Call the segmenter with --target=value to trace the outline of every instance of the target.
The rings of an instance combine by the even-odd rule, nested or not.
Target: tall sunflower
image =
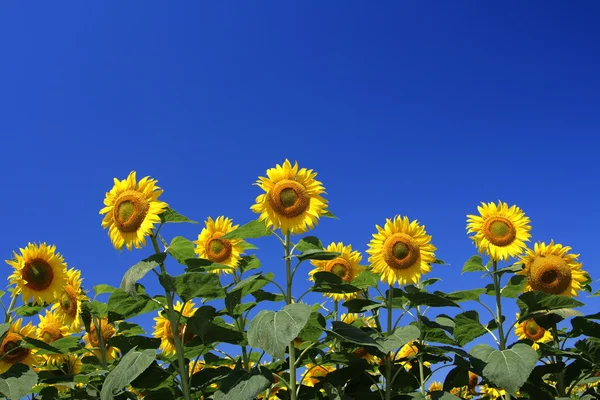
[[[30,323],[22,327],[22,319],[18,319],[13,321],[5,335],[0,345],[0,373],[4,373],[13,365],[19,363],[34,367],[40,364],[40,360],[38,356],[35,355],[35,350],[21,347],[20,344],[24,337],[35,338],[35,327]]]
[[[81,331],[83,324],[80,315],[82,301],[89,300],[81,288],[82,281],[81,277],[81,271],[72,268],[67,270],[66,275],[66,282],[58,294],[56,303],[52,305],[52,310],[56,313],[56,317],[62,321],[68,328],[71,333],[76,333]]]
[[[311,229],[318,223],[318,219],[326,212],[327,201],[320,195],[326,193],[322,183],[316,180],[317,173],[305,168],[299,169],[297,162],[293,165],[286,159],[282,166],[278,164],[273,168],[266,170],[267,177],[260,177],[256,184],[266,192],[256,197],[256,204],[252,205],[250,210],[260,214],[259,221],[266,221],[267,227],[275,229],[280,228],[283,233],[299,234]]]
[[[550,331],[545,329],[537,324],[534,319],[530,319],[514,325],[515,329],[515,335],[517,335],[519,339],[528,339],[533,341],[532,349],[536,350],[540,349],[538,343],[544,343],[548,342],[552,340],[552,335]],[[520,314],[518,312],[516,315],[517,321],[520,317]]]
[[[353,251],[351,245],[345,246],[342,242],[336,243],[334,242],[327,246],[324,250],[331,252],[336,252],[341,253],[340,256],[332,260],[311,260],[311,264],[316,267],[309,272],[310,280],[314,282],[314,273],[325,271],[333,273],[346,282],[350,282],[366,268],[358,264],[362,259],[362,255],[357,251]],[[326,296],[331,297],[336,301],[352,299],[358,297],[360,292],[354,293],[324,293]]]
[[[467,233],[475,233],[471,238],[475,243],[480,253],[488,254],[494,261],[505,260],[519,255],[525,247],[525,242],[529,241],[531,228],[529,219],[520,208],[515,205],[509,207],[507,203],[499,201],[497,205],[494,203],[483,203],[478,208],[480,215],[467,215]]]
[[[6,260],[6,262],[14,268],[14,271],[9,277],[10,284],[16,284],[17,289],[22,293],[23,301],[28,302],[32,301],[36,304],[52,303],[55,299],[56,295],[61,289],[65,282],[66,264],[60,253],[56,252],[56,247],[53,245],[50,246],[45,243],[37,244],[29,243],[24,249],[20,249],[20,254],[13,252],[13,260]]]
[[[407,217],[396,216],[393,220],[387,219],[384,227],[376,226],[378,232],[374,234],[367,251],[370,255],[369,260],[373,267],[373,271],[381,275],[381,281],[392,285],[397,281],[401,286],[408,283],[417,284],[422,274],[423,275],[431,271],[430,263],[435,261],[434,252],[437,248],[431,244],[431,236],[427,235],[424,226],[419,224],[416,220],[410,222]]]
[[[205,227],[198,236],[198,240],[193,242],[197,245],[194,250],[197,255],[201,258],[207,259],[213,262],[235,268],[237,267],[243,253],[242,239],[223,239],[222,236],[238,228],[240,225],[233,225],[232,220],[223,216],[219,216],[214,220],[209,217],[205,223]],[[232,273],[233,269],[224,268],[218,270],[228,274]]]
[[[114,177],[114,186],[106,195],[104,202],[105,207],[98,212],[105,215],[102,222],[102,228],[109,228],[109,236],[115,248],[119,250],[125,246],[130,251],[132,247],[140,248],[146,244],[146,237],[150,235],[155,224],[160,222],[160,214],[164,212],[168,204],[157,199],[164,192],[156,185],[157,181],[147,176],[136,182],[136,172],[132,171],[127,178],[121,181]]]
[[[37,338],[46,343],[51,343],[57,340],[69,336],[69,328],[63,324],[61,320],[54,312],[46,310],[45,315],[46,316],[38,315],[40,321],[36,330]],[[44,358],[49,361],[60,360],[64,359],[64,356],[60,354],[54,354],[50,355],[43,355]]]
[[[116,330],[113,324],[109,323],[108,318],[104,316],[98,323],[103,344],[106,348],[106,356],[107,362],[116,358],[120,350],[107,342],[116,334]],[[99,348],[100,343],[99,341],[95,323],[90,323],[90,331],[85,333],[83,340],[87,343],[85,347],[92,350],[94,354],[97,358],[101,359],[101,351]]]
[[[404,345],[396,354],[395,358],[396,360],[405,359],[399,363],[407,370],[411,370],[413,368],[413,364],[418,366],[416,357],[418,353],[418,348],[416,345],[417,341],[413,341]],[[422,364],[427,367],[430,367],[431,363],[426,361]]]
[[[549,244],[539,242],[535,243],[533,250],[527,249],[526,254],[520,258],[525,268],[517,273],[528,277],[523,291],[539,290],[546,293],[567,296],[578,296],[577,292],[582,290],[582,283],[587,280],[586,274],[582,269],[582,264],[577,261],[579,254],[570,254],[571,247],[557,244],[553,241]]]
[[[156,325],[153,334],[154,338],[160,338],[161,340],[160,348],[167,356],[175,354],[175,344],[171,326],[171,323],[167,317],[163,316],[160,310],[158,316],[154,318]],[[191,301],[186,302],[185,306],[178,300],[174,306],[174,310],[187,318],[192,316],[198,308],[194,308],[194,303]],[[184,343],[192,339],[194,335],[186,328],[184,336]],[[180,323],[179,326],[179,337],[183,332],[185,325]]]
[[[302,384],[312,387],[319,383],[320,379],[324,377],[329,373],[335,370],[334,366],[326,365],[322,365],[306,364],[306,371],[304,375],[302,380]]]

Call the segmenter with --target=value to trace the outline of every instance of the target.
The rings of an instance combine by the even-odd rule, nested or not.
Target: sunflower
[[[24,337],[35,338],[35,327],[30,323],[22,327],[22,319],[18,319],[13,321],[5,335],[0,345],[0,373],[4,373],[13,365],[19,363],[34,367],[40,364],[40,360],[38,356],[35,355],[35,350],[22,347],[19,346]]]
[[[115,335],[116,331],[115,327],[110,323],[108,321],[107,317],[103,317],[98,323],[103,343],[106,349],[106,360],[109,361],[115,359],[119,351],[116,347],[112,346],[107,342]],[[85,348],[92,349],[97,358],[101,359],[101,352],[99,348],[99,342],[95,323],[90,323],[90,331],[85,334],[83,338],[87,344]]]
[[[34,304],[52,303],[65,282],[66,263],[60,253],[57,253],[54,245],[49,246],[45,242],[38,245],[30,243],[24,249],[20,249],[20,254],[13,252],[14,259],[5,261],[14,268],[14,271],[9,277],[10,284],[16,284],[16,288],[22,293],[23,301],[28,302],[33,300]]]
[[[526,254],[520,259],[525,268],[517,273],[528,277],[523,291],[539,290],[545,293],[568,296],[578,296],[577,292],[582,290],[582,283],[587,280],[587,275],[582,269],[582,264],[577,261],[579,254],[570,254],[571,247],[557,244],[552,241],[548,244],[541,242],[535,243],[533,250],[527,249]]]
[[[194,252],[201,258],[207,259],[213,262],[231,267],[235,269],[241,259],[243,252],[242,239],[221,239],[222,236],[238,228],[240,225],[232,225],[232,220],[223,216],[219,216],[214,220],[209,217],[205,223],[205,227],[198,236],[198,240],[193,242],[196,244]],[[229,274],[234,270],[232,269],[224,268],[218,270]]]
[[[260,214],[259,221],[266,221],[267,228],[280,229],[284,233],[299,234],[313,228],[318,222],[319,217],[326,212],[327,202],[321,195],[325,193],[322,183],[314,179],[318,174],[305,168],[299,169],[297,162],[293,165],[286,159],[282,167],[278,164],[273,168],[266,170],[267,177],[260,177],[256,184],[267,193],[256,197],[256,204],[252,205],[250,210]]]
[[[470,390],[468,386],[463,386],[461,387],[457,387],[453,388],[450,390],[450,394],[454,395],[462,399],[472,399],[474,394],[474,390]]]
[[[269,391],[259,394],[257,398],[261,400],[280,400],[278,393],[283,395],[284,397],[284,394],[287,390],[286,386],[282,384],[276,384],[271,387]],[[268,397],[267,395],[268,392]]]
[[[109,236],[115,248],[119,250],[126,246],[128,250],[134,248],[140,248],[146,244],[146,236],[150,235],[155,223],[160,223],[159,215],[166,210],[168,204],[157,199],[164,192],[156,185],[157,181],[147,176],[136,182],[136,172],[132,171],[127,178],[121,181],[115,178],[113,188],[106,195],[104,202],[105,207],[100,210],[99,214],[105,214],[102,223],[102,228],[109,228]]]
[[[302,380],[302,384],[312,387],[319,383],[320,379],[336,369],[332,366],[326,365],[322,365],[306,364],[306,371],[304,375]]]
[[[435,381],[431,383],[428,389],[429,394],[430,393],[433,392],[442,392],[443,390],[443,386],[441,382]],[[432,398],[431,393],[428,397],[428,398]]]
[[[63,324],[69,328],[69,332],[74,333],[80,332],[83,324],[80,316],[81,306],[81,302],[88,299],[81,289],[82,279],[80,278],[81,272],[75,269],[69,269],[66,273],[66,282],[58,294],[56,303],[52,306],[52,310],[56,313],[56,317],[61,320]]]
[[[533,318],[532,319],[526,320],[520,323],[517,323],[514,325],[515,329],[515,335],[517,335],[519,339],[528,339],[533,341],[532,349],[536,350],[540,349],[538,343],[544,343],[548,342],[552,340],[552,335],[550,331],[545,329],[537,324]],[[520,317],[520,314],[518,312],[516,315],[517,321]]]
[[[405,359],[399,363],[407,370],[411,370],[413,367],[413,363],[417,364],[416,356],[418,353],[418,348],[416,345],[417,341],[413,341],[404,345],[396,354],[395,358],[396,360]],[[427,367],[430,367],[431,363],[426,361],[422,364]]]
[[[156,325],[154,328],[153,337],[161,339],[160,349],[168,356],[175,353],[175,344],[172,330],[171,323],[167,317],[163,316],[160,310],[158,316],[154,318]],[[196,309],[192,301],[186,302],[184,307],[183,303],[177,301],[173,309],[188,319],[190,317],[195,313]],[[190,331],[186,329],[184,339],[184,343],[192,339],[193,335]],[[181,336],[185,326],[185,324],[179,323],[179,336]]]
[[[355,321],[360,321],[360,327],[367,327],[376,328],[376,322],[373,316],[364,317],[366,316],[360,316],[356,313],[350,313],[346,314],[340,314],[340,321],[350,325],[355,325]]]
[[[342,242],[336,243],[332,243],[324,249],[325,251],[341,253],[340,256],[332,260],[311,260],[311,263],[316,267],[309,272],[310,280],[314,281],[314,273],[325,271],[333,273],[338,276],[344,281],[348,283],[352,281],[357,275],[366,268],[358,264],[363,259],[359,251],[353,251],[351,245],[344,246]],[[361,292],[353,293],[324,293],[326,296],[331,297],[336,301],[347,300],[358,297]]]
[[[490,400],[494,400],[502,398],[506,393],[505,389],[500,389],[492,387],[486,384],[481,387],[483,395],[488,397]]]
[[[83,366],[83,363],[80,356],[73,354],[67,354],[58,359],[58,358],[52,361],[40,370],[46,371],[55,378],[71,376],[79,374]],[[54,386],[60,393],[64,393],[70,390],[69,386],[58,384],[54,384],[52,385],[43,385],[46,386]],[[83,383],[76,383],[75,386],[79,388],[83,388]],[[67,379],[66,382],[70,382]]]
[[[367,348],[361,346],[352,351],[352,354],[357,357],[364,359],[368,363],[373,365],[376,364],[376,363],[378,359],[375,355],[371,354]]]
[[[494,203],[483,203],[478,208],[480,215],[467,215],[467,232],[476,234],[470,238],[476,243],[479,253],[487,253],[494,261],[506,260],[511,257],[515,257],[522,253],[525,246],[525,242],[529,241],[531,228],[529,219],[520,208],[514,205],[509,207],[507,203],[499,201],[497,205]]]
[[[69,330],[67,326],[63,325],[61,319],[56,316],[54,312],[46,310],[45,315],[46,316],[38,315],[40,321],[36,331],[38,339],[46,343],[51,343],[57,340],[65,337],[69,335]],[[46,360],[52,361],[55,360],[62,360],[65,356],[61,354],[43,355]]]
[[[409,283],[417,284],[422,274],[430,272],[431,268],[429,264],[435,261],[434,253],[436,249],[431,243],[431,236],[426,234],[424,226],[420,225],[417,220],[410,222],[407,217],[396,216],[393,220],[388,218],[383,228],[376,226],[378,232],[374,234],[367,251],[370,255],[369,260],[373,267],[373,271],[381,275],[381,281],[392,285],[396,282],[402,285]]]

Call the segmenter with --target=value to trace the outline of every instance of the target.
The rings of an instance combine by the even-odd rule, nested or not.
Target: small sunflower
[[[577,292],[582,290],[582,283],[587,280],[586,274],[582,269],[582,264],[577,261],[579,254],[570,254],[571,247],[557,244],[552,241],[548,244],[541,242],[535,243],[533,250],[527,249],[526,254],[520,259],[525,268],[517,273],[527,276],[527,281],[523,291],[539,290],[546,293],[567,296],[578,296]]]
[[[54,312],[46,310],[45,315],[46,316],[38,315],[40,321],[36,331],[38,339],[46,343],[51,343],[57,340],[69,336],[69,330],[67,326],[63,325],[61,319],[56,316]],[[53,354],[51,355],[43,355],[44,358],[50,361],[63,359],[65,355],[57,354]]]
[[[158,316],[154,318],[156,325],[154,328],[153,337],[161,339],[160,349],[168,356],[174,354],[175,354],[175,344],[171,326],[171,323],[168,318],[164,316],[159,312]],[[194,303],[191,301],[185,302],[185,308],[181,302],[177,301],[173,309],[183,316],[187,318],[191,317],[197,309],[194,307]],[[193,335],[190,331],[185,329],[184,343],[192,339]],[[180,323],[179,326],[179,335],[181,335],[184,329],[185,325]]]
[[[417,284],[420,277],[431,270],[430,263],[435,261],[434,252],[437,248],[431,244],[431,236],[426,234],[424,226],[420,225],[417,220],[410,222],[407,217],[396,216],[393,220],[388,218],[384,227],[376,226],[378,232],[374,234],[367,251],[370,255],[369,260],[373,267],[373,271],[381,275],[381,281],[392,285],[397,281],[401,286],[408,283]]]
[[[340,321],[350,325],[355,325],[355,321],[360,321],[360,327],[365,327],[376,328],[376,322],[374,316],[361,316],[357,313],[350,313],[346,314],[340,314]]]
[[[114,360],[117,356],[119,351],[116,347],[112,346],[107,341],[115,335],[116,331],[115,326],[108,322],[107,316],[97,322],[98,323],[103,343],[106,348],[106,357],[107,361]],[[101,352],[99,348],[99,342],[95,323],[90,323],[90,331],[85,334],[83,338],[87,344],[85,348],[92,349],[97,358],[101,359]]]
[[[233,225],[232,220],[223,216],[219,216],[214,220],[209,217],[205,223],[205,227],[198,236],[198,240],[193,242],[196,244],[194,252],[201,258],[207,259],[213,262],[231,267],[235,269],[238,265],[244,250],[241,239],[223,239],[222,236],[238,228],[240,225]],[[228,274],[234,270],[224,268],[218,271]]]
[[[406,370],[410,370],[413,368],[413,364],[418,365],[416,357],[418,353],[418,348],[416,345],[417,341],[413,341],[404,345],[396,355],[395,360],[404,359],[406,360],[399,362]],[[422,364],[427,367],[430,367],[431,363],[426,361]]]
[[[83,292],[81,288],[82,280],[80,277],[81,271],[74,269],[69,269],[66,273],[66,282],[58,294],[56,302],[52,307],[52,311],[56,312],[56,317],[60,319],[69,329],[70,333],[77,333],[81,331],[83,324],[80,316],[81,306],[81,302],[89,299]]]
[[[490,400],[494,400],[501,399],[506,393],[505,389],[500,389],[492,387],[486,384],[481,387],[483,395],[488,397]]]
[[[155,224],[160,222],[159,215],[166,210],[168,204],[157,199],[163,192],[156,184],[156,180],[146,177],[137,182],[136,177],[136,172],[132,171],[127,178],[121,181],[115,178],[113,188],[106,195],[104,202],[105,207],[98,212],[105,215],[102,222],[102,228],[109,228],[109,236],[115,248],[119,250],[125,246],[130,251],[132,247],[140,248],[146,244],[146,237],[150,235]]]
[[[533,341],[532,349],[536,350],[540,349],[538,343],[546,343],[552,340],[552,335],[550,331],[545,329],[537,324],[534,319],[530,319],[524,321],[520,323],[515,323],[515,335],[517,335],[519,339],[528,339]],[[517,313],[516,317],[518,321],[521,314]]]
[[[35,367],[41,364],[39,357],[35,355],[35,350],[22,347],[19,346],[24,337],[35,338],[35,327],[30,323],[22,327],[22,319],[18,319],[13,321],[5,335],[0,345],[0,373],[4,373],[13,365],[19,363],[27,365],[31,367]]]
[[[311,264],[317,267],[309,272],[310,280],[314,282],[314,273],[325,271],[333,273],[346,282],[350,282],[366,268],[358,264],[362,259],[360,252],[352,250],[352,245],[343,246],[345,245],[341,242],[337,243],[332,243],[324,249],[325,251],[341,253],[340,256],[332,260],[311,260]],[[348,300],[358,297],[360,292],[354,293],[324,293],[325,296],[332,297],[335,301]]]
[[[299,169],[297,162],[293,165],[286,159],[282,166],[277,164],[276,167],[267,170],[267,177],[260,177],[256,184],[267,193],[258,196],[251,210],[260,214],[259,221],[266,221],[267,228],[280,229],[284,233],[299,234],[313,228],[318,223],[318,219],[326,212],[327,202],[321,195],[325,193],[322,183],[314,179],[318,174],[305,168]]]
[[[24,249],[20,249],[20,255],[13,251],[14,259],[5,261],[14,268],[14,272],[8,277],[11,284],[16,284],[17,289],[22,293],[23,301],[28,302],[32,301],[36,304],[52,303],[65,282],[66,264],[62,256],[56,252],[56,247],[53,245],[50,246],[45,243],[38,245],[30,243]]]
[[[320,379],[327,375],[329,373],[336,369],[332,366],[326,365],[322,365],[306,364],[306,371],[304,375],[302,380],[302,384],[312,387],[319,383]]]
[[[470,238],[475,242],[480,253],[488,254],[494,261],[507,260],[511,257],[519,256],[525,247],[525,242],[529,241],[531,228],[529,219],[520,208],[515,205],[509,207],[507,203],[499,201],[497,205],[494,203],[483,203],[478,208],[480,215],[467,215],[467,232],[476,234]]]

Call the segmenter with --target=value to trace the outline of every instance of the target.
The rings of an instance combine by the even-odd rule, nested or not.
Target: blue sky
[[[157,178],[165,191],[163,198],[175,209],[199,221],[224,214],[243,224],[256,216],[248,209],[260,191],[251,184],[269,168],[288,158],[317,171],[327,190],[331,209],[341,220],[324,220],[313,233],[325,242],[343,241],[364,252],[376,225],[399,213],[424,223],[447,267],[435,267],[430,276],[442,277],[441,289],[448,291],[478,287],[482,282],[477,275],[460,276],[461,265],[476,251],[465,233],[466,214],[474,213],[479,202],[502,200],[521,206],[532,220],[534,240],[555,240],[573,247],[595,279],[599,278],[595,263],[600,215],[595,209],[599,192],[597,163],[600,99],[599,4],[591,1],[499,2],[330,2],[78,2],[53,3],[4,2],[0,7],[0,40],[2,44],[0,92],[4,225],[1,235],[3,259],[30,241],[55,243],[70,265],[82,269],[87,289],[101,282],[117,286],[127,268],[151,253],[151,248],[121,254],[112,248],[98,212],[115,176],[124,179],[131,170]],[[265,271],[272,271],[285,280],[278,242],[273,237],[256,241]],[[164,235],[196,238],[200,226],[165,227]],[[309,286],[303,277],[297,284],[297,295]],[[160,287],[145,279],[150,291],[158,295]],[[597,309],[599,302],[588,298],[588,309]],[[183,271],[177,265],[168,266],[173,275]]]

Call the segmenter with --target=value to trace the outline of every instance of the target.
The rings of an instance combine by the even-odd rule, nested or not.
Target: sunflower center
[[[268,201],[275,212],[280,215],[289,218],[296,217],[304,213],[310,207],[310,196],[305,187],[297,181],[287,179],[276,183],[273,189],[269,192]]]
[[[538,341],[544,336],[545,330],[536,323],[534,319],[530,319],[525,323],[524,330],[525,334],[527,338],[532,340],[533,341]]]
[[[351,267],[348,261],[341,257],[336,258],[336,259],[329,261],[326,267],[326,270],[338,276],[347,282],[352,281],[353,277],[351,273]]]
[[[149,210],[149,203],[142,193],[132,190],[127,190],[120,195],[116,201],[113,211],[113,217],[120,232],[136,232],[143,222]]]
[[[205,249],[207,254],[207,258],[211,261],[216,262],[222,262],[226,260],[231,256],[232,252],[232,245],[229,240],[220,238],[221,234],[215,234],[207,243]]]
[[[49,287],[53,280],[53,269],[45,260],[37,258],[25,264],[22,273],[23,278],[27,281],[27,286],[35,290],[41,291]]]
[[[497,216],[489,218],[485,222],[483,232],[487,239],[494,245],[502,247],[509,245],[516,239],[516,231],[511,221],[506,218]]]
[[[30,354],[30,350],[19,346],[19,342],[23,339],[20,335],[12,332],[8,332],[2,344],[2,347],[0,351],[0,355],[3,359],[12,364],[18,363],[22,361]]]
[[[556,255],[549,255],[547,256],[539,256],[535,258],[530,267],[529,276],[529,281],[530,285],[534,290],[538,290],[552,294],[561,294],[568,290],[571,284],[572,276],[571,270],[564,259]]]
[[[54,325],[47,324],[41,331],[41,337],[44,342],[49,343],[53,342],[63,337],[59,327],[54,324]]]
[[[62,294],[59,302],[61,308],[69,317],[74,318],[76,317],[78,308],[77,301],[77,294],[74,288],[70,285],[66,285]]]
[[[420,250],[418,245],[412,237],[404,233],[397,233],[388,237],[383,244],[383,257],[388,266],[393,269],[402,270],[408,269],[412,267],[420,261]]]

